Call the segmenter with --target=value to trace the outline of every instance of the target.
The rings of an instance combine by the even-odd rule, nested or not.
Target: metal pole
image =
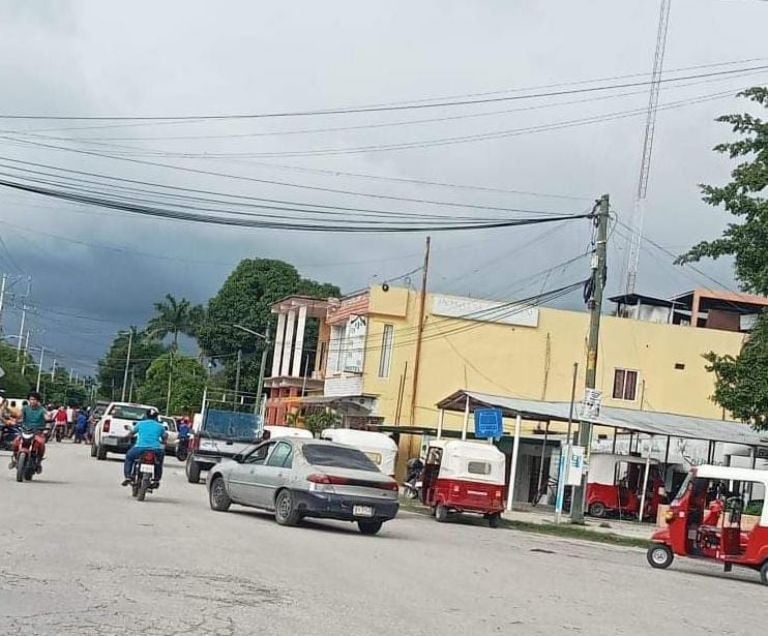
[[[22,349],[24,338],[24,331],[26,319],[26,313],[27,307],[24,303],[22,311],[21,323],[17,346],[17,362],[20,362]]]
[[[24,376],[26,369],[29,350],[30,330],[28,329],[26,333],[24,348],[22,359],[22,365],[21,372]]]
[[[461,439],[466,441],[469,420],[470,404],[470,397],[466,395],[465,406],[464,417],[463,421]]]
[[[57,362],[56,358],[54,358],[53,361],[51,372],[51,380],[54,381],[55,379],[56,366]]]
[[[560,523],[564,500],[566,476],[568,464],[568,459],[570,455],[570,441],[565,445],[561,445],[558,471],[557,492],[555,508],[555,523]]]
[[[648,484],[653,441],[654,437],[651,435],[648,442],[648,450],[645,464],[645,468],[642,492],[641,496],[640,509],[637,522],[642,523],[645,511],[646,495]]]
[[[39,362],[37,378],[36,387],[36,392],[40,392],[42,372],[45,348],[41,346],[41,352]]]
[[[270,329],[268,324],[266,331],[263,352],[262,350],[261,364],[257,388],[255,411],[256,413],[260,413],[262,398],[266,364],[268,352],[271,345],[270,333]]]
[[[132,350],[133,333],[133,329],[129,329],[129,335],[126,360],[124,370],[123,383],[121,397],[121,401],[125,402],[126,396],[126,390],[128,382],[129,369]]]
[[[518,414],[516,418],[515,430],[513,442],[513,449],[511,461],[507,502],[506,509],[511,512],[514,501],[515,481],[519,450],[519,446],[521,430],[522,417]]]
[[[242,349],[238,349],[237,356],[236,376],[235,383],[235,389],[233,399],[233,407],[236,408],[239,395],[240,383],[241,369],[242,353]]]
[[[444,423],[445,410],[440,408],[439,416],[437,432],[437,438],[438,440],[442,438],[442,435]]]
[[[574,414],[576,389],[578,369],[579,366],[577,362],[573,366],[573,373],[571,395],[568,420],[567,439],[567,444],[569,445],[573,442],[572,437],[573,415]]]
[[[585,379],[586,390],[596,388],[599,335],[603,295],[606,272],[606,253],[608,233],[609,209],[609,195],[605,194],[599,200],[594,218],[597,230],[597,237],[592,262],[592,296],[589,300],[590,320],[587,348],[588,352]],[[573,490],[571,520],[577,523],[583,523],[585,498],[588,475],[587,475],[592,434],[592,424],[587,421],[582,421],[579,428],[579,445],[585,448],[585,470],[582,475],[581,484]]]
[[[128,400],[129,402],[133,402],[134,383],[135,379],[135,371],[132,367],[130,374],[129,396]]]

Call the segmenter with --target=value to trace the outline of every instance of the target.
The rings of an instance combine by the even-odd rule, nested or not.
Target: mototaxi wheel
[[[437,504],[435,511],[435,519],[439,522],[445,522],[448,517],[448,511],[447,507],[442,504]]]
[[[768,560],[766,560],[763,564],[760,569],[760,575],[761,581],[764,585],[768,585]]]
[[[672,564],[674,557],[672,550],[666,544],[654,544],[647,550],[647,559],[652,568],[657,569],[666,569]]]
[[[588,510],[588,514],[593,517],[600,518],[606,518],[606,508],[604,504],[600,502],[594,502],[589,506]]]

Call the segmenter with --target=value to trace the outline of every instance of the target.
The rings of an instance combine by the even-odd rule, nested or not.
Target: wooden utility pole
[[[594,222],[596,226],[596,242],[592,259],[591,292],[588,302],[590,313],[590,319],[587,349],[587,359],[585,375],[585,389],[592,389],[596,388],[596,374],[598,355],[599,334],[603,294],[606,276],[606,261],[609,214],[609,195],[604,194],[597,203],[594,215]],[[572,522],[583,523],[584,515],[584,503],[587,480],[587,469],[582,474],[581,484],[574,488],[571,514]],[[579,445],[585,448],[585,468],[588,468],[589,451],[592,435],[592,426],[590,422],[581,421],[579,427]]]
[[[238,349],[237,356],[236,376],[235,383],[235,388],[233,400],[233,407],[237,409],[237,403],[239,398],[240,388],[241,365],[242,361],[242,349]]]
[[[416,426],[415,416],[417,401],[417,395],[419,379],[420,361],[424,324],[426,299],[431,242],[431,238],[428,235],[426,242],[419,310],[417,330],[417,335],[413,374],[411,404],[409,422],[411,426]]]

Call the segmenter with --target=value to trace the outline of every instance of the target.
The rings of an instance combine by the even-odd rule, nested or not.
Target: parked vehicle
[[[408,459],[407,466],[407,470],[406,479],[403,485],[404,493],[405,497],[409,499],[420,499],[423,486],[422,476],[424,468],[424,463],[419,457]]]
[[[367,456],[357,449],[326,441],[293,437],[283,437],[262,442],[244,455],[237,455],[234,460],[222,462],[211,470],[207,483],[210,505],[213,510],[227,511],[233,503],[262,509],[274,512],[277,523],[283,525],[295,525],[306,517],[342,520],[356,522],[361,533],[371,535],[376,534],[385,522],[395,517],[398,510],[398,485],[393,479],[383,474]]]
[[[666,514],[667,527],[654,533],[651,539],[653,545],[647,550],[647,559],[652,568],[663,569],[671,566],[675,555],[715,561],[722,564],[726,572],[737,566],[759,571],[762,583],[768,585],[768,507],[762,505],[756,525],[750,529],[743,527],[742,517],[745,506],[765,497],[768,486],[768,471],[705,465],[692,468]]]
[[[153,451],[149,450],[142,453],[138,460],[134,464],[131,487],[132,491],[132,496],[137,498],[140,501],[144,501],[147,493],[152,492],[156,486],[155,476],[156,464],[161,458]]]
[[[267,425],[263,427],[261,434],[261,440],[273,439],[281,437],[296,437],[308,439],[312,439],[314,437],[310,430],[297,427],[271,425]]]
[[[259,419],[253,413],[242,413],[212,410],[207,410],[201,421],[195,423],[193,436],[190,443],[186,465],[186,475],[189,483],[199,483],[202,471],[209,470],[224,459],[229,459],[246,452],[261,440],[261,429]]]
[[[590,458],[590,467],[586,495],[586,509],[589,515],[600,518],[611,516],[638,518],[640,510],[645,473],[646,459],[640,457],[603,453],[593,453]],[[643,517],[655,519],[659,504],[666,502],[666,494],[664,480],[657,461],[651,459]]]
[[[109,453],[125,454],[132,445],[132,441],[125,436],[133,429],[135,422],[144,418],[148,409],[153,407],[149,405],[123,402],[111,402],[95,427],[91,447],[91,456],[104,461]]]
[[[505,479],[505,456],[494,446],[483,442],[451,440],[432,440],[428,448],[422,479],[422,502],[433,509],[437,522],[445,522],[450,512],[482,514],[492,527],[498,527],[504,507]]]
[[[29,432],[22,429],[21,434],[21,442],[16,459],[16,481],[19,482],[32,480],[33,476],[42,472],[42,467],[40,461],[40,450],[44,445],[46,440],[45,433],[41,432]]]
[[[379,469],[382,473],[394,477],[398,447],[394,440],[386,434],[379,432],[337,428],[322,430],[320,438],[357,448],[365,454]]]
[[[166,455],[175,455],[177,450],[178,440],[178,432],[176,420],[174,418],[167,416],[160,416],[159,421],[164,427],[168,435],[166,439],[165,448]]]
[[[19,435],[21,430],[19,426],[15,424],[7,424],[5,425],[0,425],[0,450],[12,451],[15,439]]]

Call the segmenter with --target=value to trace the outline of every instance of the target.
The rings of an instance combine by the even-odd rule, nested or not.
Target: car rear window
[[[356,449],[314,444],[308,444],[303,446],[303,451],[304,456],[309,463],[315,466],[321,466],[372,471],[378,471],[377,466],[362,452]]]
[[[115,405],[110,412],[110,415],[115,418],[136,421],[143,419],[146,415],[147,407],[120,405]]]

